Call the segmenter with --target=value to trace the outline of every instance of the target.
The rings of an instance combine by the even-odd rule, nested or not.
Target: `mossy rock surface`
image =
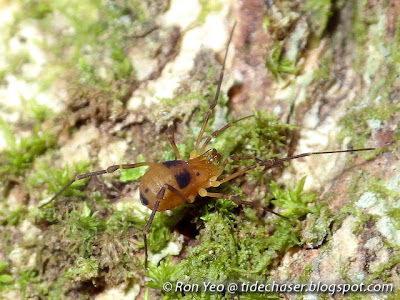
[[[231,1],[227,0],[157,1],[29,1],[15,0],[0,4],[2,18],[0,72],[0,299],[78,299],[114,297],[120,299],[226,299],[307,298],[307,294],[205,292],[204,282],[219,285],[282,282],[308,283],[387,284],[399,286],[400,238],[399,198],[400,172],[399,152],[400,82],[398,78],[400,62],[400,7],[396,1]],[[149,237],[150,267],[145,271],[142,231],[151,212],[139,203],[138,180],[146,170],[141,168],[76,182],[53,202],[40,209],[40,204],[51,198],[77,174],[102,169],[113,164],[173,160],[174,154],[166,139],[165,128],[174,125],[177,146],[183,157],[188,158],[216,89],[223,57],[231,29],[236,20],[237,24],[229,51],[221,94],[206,131],[206,136],[230,122],[251,114],[256,116],[237,123],[210,142],[225,159],[232,154],[266,160],[308,152],[374,147],[378,150],[343,154],[316,155],[295,160],[269,170],[258,168],[212,191],[240,196],[257,204],[251,207],[239,207],[227,199],[199,198],[194,204],[180,206],[169,212],[156,214]],[[349,298],[371,298],[384,295],[389,299],[398,299],[396,293],[346,293]],[[228,163],[224,176],[252,164],[252,159]],[[181,291],[178,284],[198,284],[201,290]],[[163,289],[165,282],[171,282],[173,289],[169,293]],[[334,297],[328,293],[316,295],[321,298]]]

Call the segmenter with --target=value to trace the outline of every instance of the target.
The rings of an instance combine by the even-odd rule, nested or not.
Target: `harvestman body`
[[[231,42],[236,24],[232,28],[226,49],[215,96],[205,116],[204,121],[193,151],[190,154],[190,159],[182,160],[174,139],[174,132],[168,131],[168,139],[175,153],[176,160],[158,163],[154,162],[143,162],[139,163],[115,165],[102,170],[78,175],[48,201],[39,207],[45,206],[54,200],[74,182],[86,178],[113,172],[119,169],[129,169],[144,166],[150,167],[140,180],[140,202],[152,210],[150,217],[144,229],[145,265],[147,269],[148,252],[147,247],[147,237],[156,212],[171,209],[184,203],[192,203],[197,196],[229,199],[238,204],[246,204],[236,196],[217,193],[211,193],[206,190],[211,187],[216,187],[260,166],[271,167],[290,160],[311,155],[359,151],[374,150],[375,148],[354,149],[305,153],[280,159],[260,161],[238,171],[222,179],[218,180],[230,160],[251,159],[256,160],[256,158],[248,156],[240,157],[233,155],[225,159],[219,167],[221,156],[216,149],[205,150],[212,138],[218,135],[236,123],[252,116],[248,116],[227,124],[214,132],[200,145],[209,119],[217,103],[223,78],[228,49]]]

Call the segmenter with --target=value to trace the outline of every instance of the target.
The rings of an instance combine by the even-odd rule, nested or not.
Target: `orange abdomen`
[[[139,188],[140,192],[140,199],[143,205],[144,205],[151,209],[153,208],[157,200],[157,195],[164,185],[168,184],[172,186],[185,196],[194,199],[200,189],[210,187],[209,179],[216,175],[216,166],[207,162],[199,162],[195,159],[190,159],[186,161],[178,160],[168,161],[152,165],[140,180],[140,184]],[[185,200],[181,197],[167,189],[163,199],[160,199],[160,203],[157,211],[162,211],[171,209],[185,202]]]

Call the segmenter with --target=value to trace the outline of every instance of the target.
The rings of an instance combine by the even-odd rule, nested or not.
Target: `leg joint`
[[[111,166],[106,169],[107,173],[111,173],[119,169],[121,167],[118,165],[115,165]]]

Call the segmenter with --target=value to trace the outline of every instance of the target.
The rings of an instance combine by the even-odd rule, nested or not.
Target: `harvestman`
[[[205,116],[204,121],[196,142],[194,149],[190,154],[190,159],[182,160],[174,139],[174,133],[168,130],[168,140],[174,151],[176,159],[159,163],[153,162],[145,162],[129,164],[114,165],[102,170],[77,175],[55,195],[39,207],[43,207],[53,201],[75,181],[108,173],[112,173],[119,169],[130,169],[145,166],[150,166],[140,180],[139,186],[141,203],[152,210],[150,217],[143,231],[145,252],[145,263],[146,269],[148,257],[147,237],[156,212],[168,210],[185,203],[191,203],[195,201],[196,196],[228,199],[239,205],[248,203],[241,200],[237,196],[218,193],[211,193],[206,190],[211,187],[216,187],[246,173],[251,170],[261,166],[270,168],[283,162],[312,155],[373,150],[376,148],[353,149],[304,153],[284,158],[261,161],[251,156],[240,156],[232,155],[226,159],[218,166],[221,160],[221,156],[216,149],[205,150],[211,140],[236,123],[253,116],[247,116],[225,125],[208,136],[200,147],[201,142],[210,117],[217,103],[224,74],[226,59],[236,24],[235,22],[230,34],[215,95]],[[222,179],[219,179],[230,160],[252,159],[258,161]]]

